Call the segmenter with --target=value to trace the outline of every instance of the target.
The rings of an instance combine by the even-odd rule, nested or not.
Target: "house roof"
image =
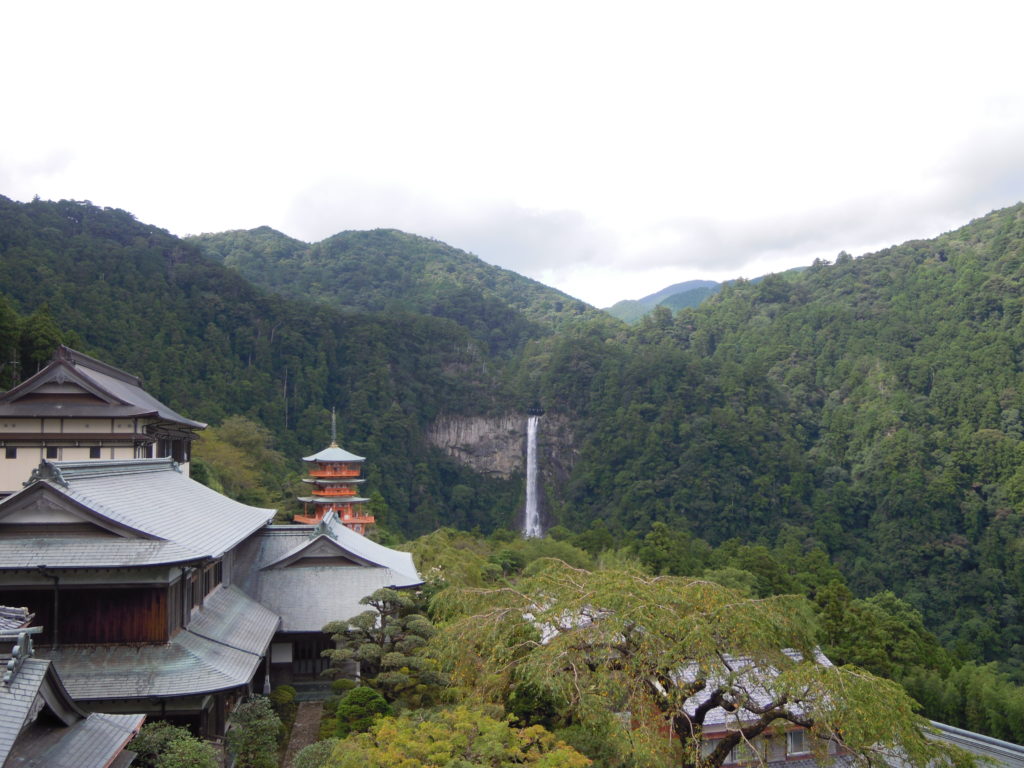
[[[367,609],[358,601],[382,587],[407,587],[419,585],[423,581],[414,567],[411,554],[397,551],[382,546],[340,524],[332,512],[317,526],[271,526],[257,533],[236,550],[235,571],[237,582],[247,593],[282,617],[282,632],[319,631],[327,622],[351,618]],[[317,557],[324,558],[324,565],[316,565]],[[338,560],[350,561],[348,565],[339,564]]]
[[[60,526],[53,526],[53,532],[34,538],[0,538],[0,562],[6,567],[32,567],[41,562],[53,567],[98,567],[108,565],[149,565],[220,556],[273,519],[275,510],[248,506],[228,498],[182,474],[171,459],[142,459],[117,461],[45,462],[34,473],[28,487],[0,502],[0,534],[4,517],[30,506],[36,495],[63,497],[57,500],[84,520],[115,534],[104,538],[62,535]]]
[[[140,378],[62,345],[57,350],[52,361],[38,373],[0,396],[0,417],[124,417],[143,416],[154,417],[190,429],[202,429],[208,425],[184,417],[145,391]],[[105,404],[77,403],[63,399],[45,399],[25,398],[48,385],[66,385],[70,384],[100,400]]]
[[[69,646],[41,651],[54,661],[70,693],[78,700],[98,700],[185,696],[230,689],[244,685],[250,681],[280,622],[279,616],[256,602],[234,587],[222,587],[212,593],[188,627],[178,632],[168,643],[152,645],[107,645]]]
[[[24,768],[106,768],[124,748],[142,725],[146,716],[139,714],[115,715],[83,712],[73,701],[50,660],[30,658],[25,660],[9,684],[0,684],[0,766],[18,766]],[[41,719],[37,716],[45,708],[55,717]]]
[[[1010,768],[1024,768],[1024,746],[1015,744],[933,721],[930,724],[937,730],[933,737],[964,749],[979,757],[987,758]]]
[[[351,453],[339,447],[336,443],[332,443],[331,445],[317,453],[307,457],[303,457],[303,461],[310,462],[362,462],[366,459]]]

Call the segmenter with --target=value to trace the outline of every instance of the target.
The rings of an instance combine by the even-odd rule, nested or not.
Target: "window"
[[[54,446],[48,446],[46,449],[46,459],[58,459],[58,448]]]
[[[89,459],[99,459],[101,456],[101,448],[97,446],[89,447]]]
[[[17,447],[6,447],[5,452],[5,459],[17,459]]]
[[[787,754],[794,755],[806,754],[810,751],[807,742],[806,732],[803,730],[792,730],[787,733]]]

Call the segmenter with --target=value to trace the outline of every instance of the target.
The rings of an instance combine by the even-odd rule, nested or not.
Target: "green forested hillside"
[[[522,411],[535,400],[574,428],[564,476],[547,475],[546,518],[571,530],[590,551],[667,536],[650,554],[649,567],[684,573],[702,552],[693,536],[728,549],[730,540],[785,548],[788,557],[814,559],[827,552],[858,599],[889,589],[923,613],[926,624],[959,660],[997,661],[1024,678],[1024,329],[1024,205],[999,211],[934,240],[913,242],[855,260],[842,253],[835,263],[728,286],[698,307],[673,313],[663,306],[631,328],[539,292],[512,302],[515,284],[465,254],[446,261],[444,245],[390,231],[347,233],[311,247],[265,229],[207,237],[200,250],[121,211],[73,203],[0,201],[0,318],[0,351],[16,342],[24,376],[60,334],[74,334],[83,350],[142,375],[153,393],[190,416],[216,424],[237,413],[265,425],[289,461],[327,441],[330,407],[336,406],[345,447],[372,458],[370,483],[384,498],[383,522],[411,536],[444,524],[488,530],[516,524],[521,484],[479,476],[427,447],[422,430],[439,413],[482,415]],[[216,258],[228,263],[236,256],[295,296],[268,293],[209,257],[213,247],[236,241]],[[393,245],[408,238],[418,256]],[[443,301],[466,290],[465,303]]]
[[[467,329],[494,353],[505,353],[518,348],[525,339],[547,334],[581,317],[592,316],[596,311],[572,297],[505,269],[486,264],[478,258],[441,242],[391,229],[343,232],[309,246],[266,227],[189,237],[204,254],[234,270],[256,284],[282,294],[337,306],[376,312],[405,311],[452,319]]]
[[[888,587],[920,608],[945,644],[966,656],[1016,663],[1024,656],[1024,551],[1021,510],[1024,503],[1024,327],[1024,205],[992,214],[933,241],[913,242],[855,260],[843,253],[834,265],[819,263],[808,271],[731,284],[699,308],[673,314],[661,308],[635,328],[614,338],[568,344],[545,375],[548,397],[563,393],[565,405],[581,423],[581,457],[559,514],[576,527],[604,519],[613,531],[644,531],[655,519],[692,530],[714,542],[733,537],[773,541],[782,522],[798,526],[806,545],[824,545],[862,595]]]
[[[338,310],[311,302],[299,302],[264,292],[233,272],[203,257],[194,247],[121,211],[71,201],[18,203],[0,197],[0,286],[9,311],[0,306],[0,345],[20,315],[46,326],[24,338],[39,338],[51,351],[58,333],[73,334],[73,342],[87,352],[142,376],[148,390],[191,417],[216,424],[231,414],[242,414],[271,429],[278,449],[292,461],[329,441],[330,407],[339,408],[339,431],[349,449],[372,458],[370,485],[382,494],[389,508],[382,518],[391,526],[412,532],[432,530],[439,522],[449,522],[447,495],[457,483],[475,490],[475,518],[458,523],[494,525],[504,520],[511,490],[500,483],[477,476],[429,452],[421,428],[435,413],[505,407],[510,397],[492,369],[486,351],[452,320],[403,312],[374,313]],[[45,350],[32,359],[26,354],[20,375],[27,376],[49,355]]]

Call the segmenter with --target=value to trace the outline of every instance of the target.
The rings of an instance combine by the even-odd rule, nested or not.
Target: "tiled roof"
[[[55,729],[43,743],[44,749],[32,749],[30,744],[24,751],[18,744],[12,752],[13,763],[20,768],[107,768],[136,734],[145,720],[145,714],[113,714],[93,713],[66,729]],[[31,754],[19,754],[25,751]]]
[[[105,568],[177,563],[197,559],[197,554],[194,550],[172,542],[141,539],[101,539],[80,537],[50,538],[0,539],[0,570],[36,569],[41,563],[54,568]]]
[[[57,649],[43,649],[38,653],[53,659],[70,693],[78,700],[95,700],[182,696],[224,690],[244,685],[249,682],[279,623],[279,617],[233,587],[226,587],[212,593],[198,615],[187,629],[180,631],[166,644],[130,646],[120,645],[67,646]]]
[[[26,607],[13,607],[0,605],[0,633],[11,632],[19,629],[27,625],[33,616]],[[0,553],[0,562],[4,562],[3,555],[4,554]]]
[[[4,764],[35,703],[38,692],[50,663],[40,659],[27,659],[10,684],[0,684],[0,765]]]
[[[382,546],[344,527],[331,513],[322,524],[315,526],[271,526],[258,532],[236,550],[234,571],[236,583],[250,595],[282,617],[282,632],[318,631],[329,621],[351,618],[367,609],[358,601],[380,588],[413,586],[423,583],[409,553],[398,552]],[[367,565],[287,565],[300,557],[303,551],[321,543],[327,539],[339,552]]]
[[[986,758],[1009,768],[1024,768],[1024,746],[1015,744],[932,721],[931,725],[937,729],[936,738],[964,749],[979,757]]]
[[[153,416],[188,428],[201,429],[206,424],[185,418],[142,389],[141,380],[135,376],[62,345],[56,352],[53,360],[44,369],[16,387],[0,395],[0,416],[86,416],[90,415],[119,416]],[[97,406],[93,404],[62,403],[54,400],[37,400],[18,402],[24,395],[49,382],[62,382],[71,380],[109,402],[106,406]]]
[[[65,484],[64,493],[84,506],[114,521],[145,533],[180,545],[200,556],[219,556],[271,520],[276,511],[241,504],[181,474],[170,459],[143,459],[123,461],[53,462]],[[60,490],[59,481],[43,481]],[[21,494],[15,494],[6,501],[15,499]]]

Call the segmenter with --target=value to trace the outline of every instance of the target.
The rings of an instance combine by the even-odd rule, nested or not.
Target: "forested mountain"
[[[474,489],[474,523],[499,524],[518,492],[431,454],[423,438],[423,425],[437,413],[509,408],[514,401],[481,347],[463,327],[448,319],[400,311],[374,313],[339,310],[309,301],[301,302],[267,293],[163,230],[137,222],[129,213],[71,201],[18,203],[0,197],[0,291],[0,344],[18,345],[17,315],[24,317],[21,344],[38,344],[40,351],[21,350],[22,370],[2,369],[6,384],[34,373],[63,332],[84,351],[143,377],[147,390],[192,417],[215,425],[231,414],[242,414],[272,430],[278,450],[298,467],[297,458],[328,443],[331,407],[337,406],[347,449],[372,458],[369,485],[383,495],[389,510],[381,518],[391,526],[411,532],[431,530],[440,522],[452,522],[447,496],[455,484]],[[19,356],[5,349],[4,362]]]
[[[629,327],[541,290],[516,299],[517,281],[439,243],[391,231],[346,233],[311,247],[265,229],[184,242],[121,211],[67,203],[0,201],[0,321],[0,354],[21,359],[22,376],[57,334],[77,334],[82,350],[143,376],[148,389],[183,413],[214,424],[239,413],[267,426],[288,461],[325,444],[332,405],[347,448],[371,458],[369,486],[382,492],[385,525],[413,536],[444,523],[486,530],[515,526],[521,506],[521,479],[499,480],[460,466],[428,446],[424,431],[442,413],[475,417],[522,412],[537,399],[547,411],[546,422],[572,425],[559,475],[545,469],[546,519],[576,532],[592,551],[671,532],[650,563],[684,573],[697,536],[722,548],[732,539],[781,547],[795,560],[830,555],[858,597],[890,589],[925,613],[928,626],[962,659],[996,660],[1024,675],[1024,519],[1024,205],[998,211],[935,240],[912,242],[855,260],[842,253],[835,263],[727,286],[698,307],[673,312],[664,306]],[[272,294],[225,266],[236,256],[290,295]],[[441,301],[466,290],[466,303]]]
[[[574,527],[604,519],[612,532],[643,531],[656,519],[716,542],[735,536],[772,541],[784,523],[794,527],[807,545],[826,547],[861,595],[889,587],[921,609],[946,644],[967,657],[1019,661],[1024,653],[1024,553],[1021,509],[1024,504],[1024,295],[1024,205],[994,213],[935,240],[913,242],[854,260],[843,253],[834,265],[820,262],[804,272],[730,284],[698,308],[673,314],[663,307],[615,340],[581,338],[566,345],[544,384],[550,398],[559,393],[580,424],[580,459],[558,514]]]
[[[595,315],[596,310],[561,292],[510,271],[487,264],[476,257],[438,241],[390,229],[343,232],[309,246],[267,227],[195,236],[188,239],[206,255],[232,269],[257,285],[295,298],[320,301],[335,306],[376,312],[404,311],[451,319],[459,323],[496,353],[506,353],[519,347],[526,339],[548,334],[579,318]]]
[[[691,280],[673,285],[637,300],[622,300],[604,310],[609,314],[626,322],[635,322],[661,304],[670,305],[674,309],[690,306],[696,306],[705,299],[718,291],[720,284],[714,281],[700,280]]]

